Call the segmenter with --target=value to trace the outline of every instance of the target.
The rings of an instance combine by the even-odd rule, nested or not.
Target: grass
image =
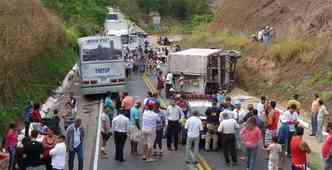
[[[270,56],[271,56],[274,61],[284,63],[292,60],[297,59],[302,56],[306,56],[304,54],[312,50],[313,49],[310,43],[309,42],[298,39],[287,39],[272,44],[268,51],[269,55]],[[304,61],[305,59],[306,58],[301,59]]]

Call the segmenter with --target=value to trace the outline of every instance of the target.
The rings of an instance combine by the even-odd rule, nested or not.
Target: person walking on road
[[[66,161],[66,151],[65,136],[63,135],[61,135],[57,137],[57,142],[55,146],[51,149],[49,153],[51,157],[52,160],[51,163],[53,170],[63,170],[65,169]]]
[[[321,152],[322,153],[322,157],[324,162],[324,170],[332,170],[332,122],[330,122],[327,124],[327,128],[328,136],[323,144]]]
[[[258,149],[259,142],[262,138],[261,131],[257,126],[255,117],[251,117],[247,122],[245,128],[241,130],[240,134],[242,141],[243,141],[246,148],[247,156],[247,162],[246,164],[247,170],[256,170],[256,160]]]
[[[303,139],[304,132],[304,128],[302,127],[298,127],[296,130],[296,134],[291,140],[291,153],[292,157],[291,158],[292,170],[306,170],[308,166],[307,163],[307,154],[310,154],[311,150],[309,146]]]
[[[156,137],[156,132],[157,122],[161,120],[160,119],[159,115],[154,112],[154,110],[156,106],[155,102],[150,102],[147,104],[147,108],[143,113],[143,119],[142,132],[143,136],[144,152],[143,160],[145,160],[148,162],[152,162],[155,160],[153,159],[152,158],[152,152],[154,141]]]
[[[167,126],[167,144],[168,150],[172,150],[172,142],[174,145],[174,149],[177,150],[178,148],[178,140],[180,124],[180,120],[184,117],[183,113],[180,107],[175,104],[175,101],[171,101],[170,106],[168,106],[166,113],[167,121],[168,125]]]
[[[137,102],[134,107],[131,108],[130,113],[130,137],[131,149],[131,153],[136,154],[138,154],[138,142],[140,141],[141,133],[141,113],[140,109],[141,107],[141,103],[139,102]]]
[[[186,121],[185,128],[187,131],[186,153],[186,163],[191,163],[196,164],[197,162],[196,156],[197,156],[199,149],[199,139],[200,131],[204,130],[203,129],[202,121],[200,120],[198,111],[194,111],[193,114],[193,116],[191,117]]]
[[[161,95],[162,89],[164,89],[164,79],[162,74],[164,73],[161,71],[159,71],[157,77],[157,89],[159,94]]]
[[[318,127],[317,132],[317,137],[320,143],[324,142],[323,141],[324,136],[323,135],[324,129],[323,129],[325,121],[324,121],[329,113],[328,112],[326,106],[325,106],[323,101],[320,98],[319,103],[319,111],[317,117],[317,123]]]
[[[236,144],[236,132],[238,128],[239,130],[239,126],[235,119],[229,118],[229,116],[227,113],[223,113],[223,119],[219,126],[218,131],[220,133],[222,133],[223,139],[222,137],[222,142],[224,149],[224,155],[226,163],[227,166],[231,166],[229,158],[231,155],[233,166],[237,165],[237,161]]]
[[[206,135],[205,149],[206,151],[210,151],[211,140],[212,138],[212,150],[216,150],[218,147],[218,133],[219,118],[220,110],[217,106],[217,102],[213,102],[211,107],[206,110],[205,114],[207,117],[207,127],[208,131]]]
[[[267,146],[269,147],[265,148],[262,148],[267,151],[268,151],[269,157],[268,166],[268,170],[279,170],[279,165],[281,158],[282,151],[282,147],[279,143],[278,145],[278,139],[275,135],[272,139],[272,143]]]
[[[317,116],[319,111],[320,105],[319,107],[319,102],[320,98],[318,94],[315,94],[314,100],[312,101],[311,108],[311,120],[312,134],[311,132],[310,136],[316,136],[317,130],[317,122],[318,124]]]
[[[102,139],[101,150],[101,158],[102,158],[106,159],[108,154],[107,151],[107,143],[111,135],[111,129],[109,117],[107,114],[108,109],[105,105],[104,107],[104,111],[102,112],[101,119],[101,135]]]
[[[129,128],[130,120],[124,114],[124,112],[120,111],[118,115],[112,120],[112,127],[114,135],[115,151],[115,160],[120,162],[124,162],[125,160],[123,154],[125,143],[127,138],[127,134],[129,130]]]
[[[69,170],[73,170],[74,168],[74,164],[75,154],[77,154],[78,158],[78,170],[83,170],[84,160],[83,145],[85,134],[85,132],[82,126],[81,127],[82,121],[81,119],[76,119],[73,124],[72,124],[67,128],[66,133],[66,144],[68,148],[69,157],[68,160],[68,168]]]

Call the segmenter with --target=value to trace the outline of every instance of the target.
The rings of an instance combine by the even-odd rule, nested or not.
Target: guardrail
[[[98,170],[99,155],[100,147],[100,141],[101,133],[100,135],[101,127],[101,116],[103,109],[103,102],[104,104],[103,100],[100,100],[98,116],[97,129],[96,140],[95,147],[95,151],[93,161],[93,165],[92,169],[94,170]]]

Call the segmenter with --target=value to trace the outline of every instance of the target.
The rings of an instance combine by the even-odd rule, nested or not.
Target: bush
[[[272,44],[268,51],[270,55],[275,61],[284,63],[292,60],[297,59],[302,55],[303,55],[311,50],[312,50],[311,44],[306,41],[300,40],[295,40],[287,39],[289,40],[285,40]]]

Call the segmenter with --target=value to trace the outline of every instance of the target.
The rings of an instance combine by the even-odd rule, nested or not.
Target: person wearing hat
[[[156,103],[152,101],[151,101],[147,103],[147,105],[146,109],[143,113],[142,124],[142,130],[144,149],[144,153],[143,160],[145,160],[148,162],[152,162],[155,160],[153,159],[152,158],[152,152],[154,141],[156,137],[156,134],[157,122],[161,120],[160,119],[159,115],[154,112],[155,106],[156,108]]]
[[[231,156],[233,165],[236,165],[237,163],[236,144],[236,133],[238,128],[239,130],[239,126],[235,119],[229,118],[229,115],[226,113],[222,113],[223,120],[222,121],[219,126],[218,131],[218,132],[223,134],[222,142],[224,149],[224,155],[227,167],[228,166],[230,166],[230,163],[229,156]]]
[[[212,139],[212,149],[215,150],[217,149],[218,145],[218,135],[217,131],[219,123],[219,118],[220,110],[217,106],[217,102],[213,102],[211,107],[206,110],[205,114],[207,118],[207,125],[208,131],[206,135],[205,142],[205,149],[208,151],[210,151],[210,147],[211,141]]]
[[[171,102],[167,109],[166,113],[167,123],[168,121],[167,128],[167,146],[169,150],[172,150],[171,144],[173,143],[174,145],[174,149],[177,150],[178,148],[178,140],[180,124],[180,120],[184,118],[184,115],[180,107],[176,105],[175,101],[171,101]]]

